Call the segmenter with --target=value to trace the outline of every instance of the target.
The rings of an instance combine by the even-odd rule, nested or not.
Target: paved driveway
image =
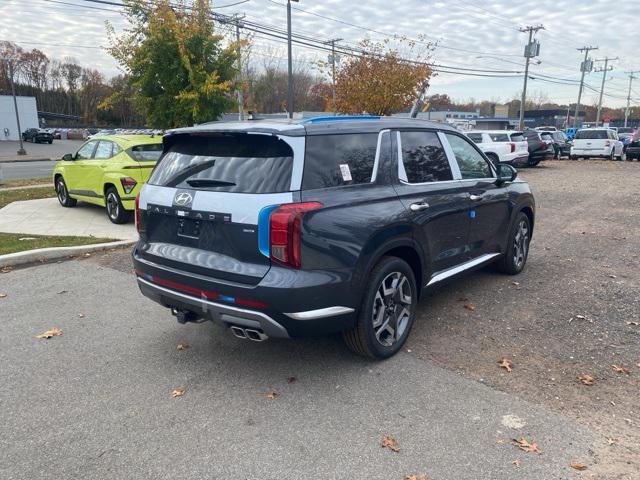
[[[90,236],[123,240],[135,240],[138,236],[133,223],[117,225],[109,221],[104,208],[80,202],[73,208],[63,208],[55,197],[43,199],[14,202],[0,209],[0,232],[45,235],[59,235]]]
[[[26,150],[27,155],[19,157],[16,153],[19,147],[19,142],[15,141],[0,141],[0,163],[4,160],[11,159],[38,158],[58,158],[67,153],[75,153],[79,147],[84,142],[81,140],[54,140],[52,144],[42,143],[35,144],[27,142],[23,142],[24,149]]]
[[[573,459],[588,463],[592,437],[556,414],[448,371],[404,351],[386,362],[371,362],[351,355],[336,338],[295,341],[271,341],[260,344],[236,339],[229,332],[209,324],[179,326],[164,309],[140,296],[133,275],[92,263],[89,259],[39,266],[0,275],[2,326],[0,357],[2,384],[0,391],[0,479],[103,479],[142,478],[165,479],[404,479],[406,474],[425,473],[433,480],[568,479],[578,474],[568,466]],[[511,444],[511,439],[523,437],[538,442],[543,454],[524,453]],[[63,335],[45,341],[34,336],[53,327],[62,328]],[[397,453],[380,446],[384,434],[395,438],[401,451]],[[184,397],[170,398],[172,388],[185,387]],[[263,395],[275,388],[280,394],[272,400]],[[175,348],[180,341],[190,345],[181,352]]]

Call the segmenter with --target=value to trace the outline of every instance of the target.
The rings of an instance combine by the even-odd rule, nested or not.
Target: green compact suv
[[[129,220],[134,209],[135,198],[142,185],[146,182],[162,151],[162,136],[142,135],[110,135],[91,139],[84,143],[75,154],[65,154],[53,169],[53,179],[58,200],[63,207],[74,207],[78,200],[106,207],[108,218],[115,224],[125,223]]]

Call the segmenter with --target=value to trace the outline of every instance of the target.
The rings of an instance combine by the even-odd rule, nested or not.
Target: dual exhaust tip
[[[248,339],[253,341],[260,342],[268,339],[268,336],[262,332],[258,330],[247,328],[243,328],[235,325],[231,325],[230,329],[234,336],[241,339]]]

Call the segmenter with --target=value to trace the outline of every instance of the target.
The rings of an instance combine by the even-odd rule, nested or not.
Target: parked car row
[[[495,163],[504,163],[516,166],[536,166],[542,161],[555,156],[556,153],[554,139],[545,132],[539,132],[535,130],[527,129],[523,131],[507,130],[476,130],[465,132],[468,137]]]
[[[52,144],[54,138],[52,134],[45,129],[35,128],[29,128],[22,133],[22,140],[24,141],[36,143],[45,143]]]

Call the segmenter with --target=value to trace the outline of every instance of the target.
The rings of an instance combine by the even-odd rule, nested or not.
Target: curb
[[[5,163],[24,163],[33,162],[52,161],[56,161],[56,159],[52,158],[34,158],[24,159],[14,158],[4,159],[0,158],[0,164]]]
[[[4,255],[0,255],[0,266],[15,266],[23,264],[31,263],[54,260],[80,254],[106,250],[122,246],[134,245],[138,240],[123,240],[119,241],[98,244],[63,247],[55,247],[45,248],[13,253]]]

